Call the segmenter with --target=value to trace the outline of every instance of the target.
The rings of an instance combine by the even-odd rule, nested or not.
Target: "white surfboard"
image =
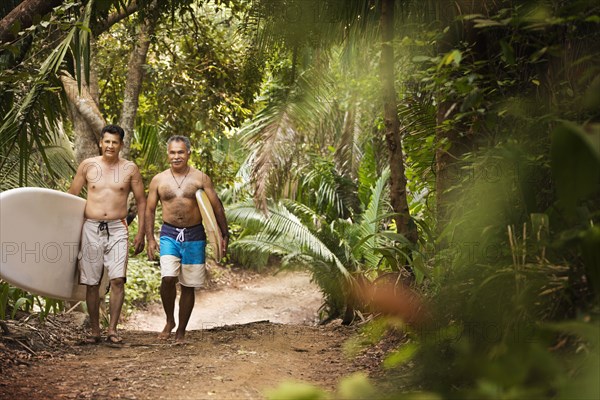
[[[204,226],[207,238],[210,245],[213,250],[213,256],[217,262],[220,262],[222,255],[222,234],[217,222],[212,206],[209,199],[204,190],[200,189],[196,193],[196,197],[202,217],[202,222]]]
[[[27,187],[0,192],[0,278],[15,286],[35,294],[65,300],[85,300],[85,286],[78,284],[77,255],[78,257],[86,201],[76,196],[51,189]],[[100,296],[104,295],[107,284],[106,278],[101,286]]]

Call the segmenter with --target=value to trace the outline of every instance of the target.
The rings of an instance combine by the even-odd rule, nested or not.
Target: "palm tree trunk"
[[[381,9],[382,49],[380,69],[384,110],[385,136],[389,152],[389,160],[391,172],[390,183],[390,197],[392,208],[396,214],[394,218],[397,228],[397,232],[403,235],[412,243],[416,243],[418,238],[416,226],[411,220],[408,205],[406,187],[406,180],[403,157],[402,143],[399,130],[400,124],[397,112],[397,101],[394,80],[394,51],[393,47],[394,25],[394,0],[382,0]]]
[[[101,130],[106,124],[98,106],[98,95],[96,75],[93,67],[90,72],[90,82],[82,82],[80,92],[77,82],[66,73],[62,73],[60,77],[62,83],[68,100],[70,113],[73,124],[75,135],[74,139],[76,160],[77,164],[87,158],[99,155],[99,151],[98,144]]]
[[[74,106],[77,111],[91,128],[95,131],[95,138],[99,139],[99,134],[105,125],[105,121],[101,114],[97,104],[97,102],[90,91],[90,84],[82,83],[80,91],[76,80],[65,72],[60,74],[60,79],[63,85],[69,103]]]

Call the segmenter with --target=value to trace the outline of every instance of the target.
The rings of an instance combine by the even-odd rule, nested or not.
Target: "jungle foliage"
[[[345,323],[370,319],[356,346],[377,342],[386,332],[405,335],[404,344],[389,355],[383,366],[393,375],[384,392],[362,375],[341,381],[337,397],[444,398],[597,398],[600,394],[597,378],[600,368],[600,225],[600,8],[592,1],[365,1],[258,0],[252,1],[158,1],[161,17],[151,45],[131,153],[147,179],[164,168],[164,141],[170,134],[187,134],[194,143],[193,163],[216,181],[234,234],[228,262],[259,268],[274,261],[283,268],[307,268],[324,293],[323,322],[341,317]],[[127,70],[126,60],[139,20],[132,16],[96,37],[96,56],[89,58],[87,29],[122,6],[116,2],[67,2],[0,47],[0,111],[4,116],[0,133],[0,189],[36,184],[64,190],[73,171],[73,129],[57,74],[64,70],[79,78],[93,68],[97,71],[102,111],[107,121],[118,120]],[[399,232],[390,195],[391,153],[380,68],[383,44],[394,47],[393,71],[408,207],[407,213],[419,236],[415,242]],[[400,315],[374,318],[385,311],[361,291],[393,277],[396,292],[417,293],[422,302],[419,323]],[[0,282],[0,318],[34,306],[34,297]],[[328,395],[316,387],[285,385],[273,392],[273,398],[323,398]],[[149,268],[140,258],[132,292],[141,300],[156,282],[143,279]],[[393,41],[382,43],[383,5],[395,7]],[[60,306],[42,298],[37,306],[47,312]]]

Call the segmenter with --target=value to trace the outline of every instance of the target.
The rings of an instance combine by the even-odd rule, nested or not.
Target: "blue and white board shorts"
[[[203,287],[206,281],[205,248],[206,250],[206,234],[203,225],[201,224],[185,228],[179,228],[164,222],[161,228],[160,237],[160,255],[161,277],[178,277],[181,285],[188,287]]]

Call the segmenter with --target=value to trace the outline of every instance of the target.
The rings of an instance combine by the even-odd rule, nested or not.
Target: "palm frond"
[[[325,219],[322,214],[303,203],[287,199],[282,199],[281,202],[286,208],[300,219],[300,221],[312,231],[316,233],[321,226],[326,223]]]
[[[376,233],[378,224],[381,215],[386,209],[387,184],[391,174],[389,168],[385,168],[373,187],[372,188],[369,205],[363,214],[361,226],[366,234],[372,234]]]
[[[408,97],[400,106],[398,112],[401,123],[403,134],[415,136],[431,135],[435,130],[437,125],[436,116],[436,108],[431,99],[429,98]]]
[[[360,131],[359,120],[360,122],[360,109],[358,103],[353,103],[345,113],[342,132],[338,146],[335,152],[335,158],[337,166],[343,175],[356,179],[358,172],[358,166],[362,156],[362,152],[358,144]]]
[[[297,133],[290,119],[288,110],[284,107],[266,108],[251,126],[250,134],[246,137],[247,143],[251,146],[253,163],[252,179],[257,203],[264,211],[268,195],[269,181],[275,180],[276,185],[280,184],[283,179],[276,176],[275,172],[280,172],[290,165],[290,157],[289,146],[294,143]]]
[[[32,146],[28,153],[28,159],[25,168],[27,175],[27,184],[31,186],[51,188],[56,189],[63,190],[66,183],[70,181],[71,177],[75,170],[73,162],[74,156],[70,143],[64,133],[61,133],[57,140],[53,140],[52,143],[44,145],[43,150],[46,157],[42,158],[41,151],[37,151],[37,146]],[[4,160],[4,167],[0,172],[0,190],[6,190],[23,186],[19,173],[19,170],[23,164],[21,158],[23,154],[18,146],[14,150],[14,151],[8,154]]]
[[[366,208],[370,202],[372,187],[378,178],[377,171],[377,163],[374,146],[371,142],[366,142],[363,146],[363,156],[360,163],[358,173],[358,197],[363,208]]]
[[[323,48],[329,44],[345,40],[348,30],[356,26],[364,26],[365,22],[374,18],[369,0],[350,0],[342,2],[332,1],[325,2],[316,0],[296,0],[286,1],[284,5],[278,0],[262,0],[254,2],[247,19],[247,27],[255,32],[257,37],[256,41],[262,51],[276,47],[284,46],[288,48],[295,48],[310,47]]]
[[[258,113],[256,118],[240,130],[242,140],[249,150],[246,163],[251,163],[252,167],[251,179],[254,189],[254,197],[257,204],[261,209],[265,210],[268,197],[278,197],[278,193],[290,179],[290,173],[299,162],[298,158],[301,153],[297,150],[303,145],[305,132],[318,121],[325,111],[316,92],[325,90],[326,84],[315,78],[316,84],[307,76],[302,76],[291,88],[285,87],[279,87],[272,93],[264,94],[271,101]]]
[[[287,249],[291,252],[302,253],[316,259],[320,259],[335,266],[344,278],[349,279],[349,272],[331,250],[292,213],[281,204],[275,204],[268,207],[269,216],[267,217],[255,208],[249,202],[238,205],[233,205],[227,208],[227,219],[241,225],[251,232],[250,238],[260,243],[271,243],[279,249]],[[243,236],[240,240],[247,238]]]
[[[253,234],[257,232],[264,226],[266,218],[265,215],[257,210],[252,201],[245,201],[228,206],[226,210],[226,214],[228,221],[236,223],[240,225]]]
[[[297,254],[298,248],[291,242],[273,242],[270,238],[259,235],[253,235],[237,240],[232,246],[232,248],[240,248],[245,249],[253,253],[284,256],[291,254]]]
[[[312,157],[313,161],[309,167],[300,172],[302,186],[307,186],[303,190],[305,201],[309,204],[313,203],[318,211],[326,213],[331,209],[338,215],[341,216],[345,214],[343,201],[338,190],[339,189],[336,180],[336,173],[332,163],[317,157]]]
[[[27,93],[21,98],[17,98],[0,125],[0,148],[5,149],[4,158],[0,159],[0,171],[4,174],[3,170],[8,164],[9,160],[13,160],[10,153],[18,151],[19,167],[18,182],[19,186],[28,185],[28,170],[29,160],[34,149],[44,161],[50,174],[55,175],[45,151],[45,147],[54,143],[60,130],[60,121],[66,111],[61,96],[53,86],[60,86],[56,76],[58,71],[71,49],[80,57],[82,49],[78,44],[74,44],[75,38],[80,31],[87,31],[86,20],[89,24],[89,15],[91,8],[87,7],[79,22],[72,27],[61,42],[41,64],[39,71]]]
[[[368,268],[376,268],[380,261],[381,257],[373,250],[381,246],[381,239],[376,235],[380,230],[381,221],[383,214],[389,210],[389,206],[386,201],[387,191],[387,183],[390,177],[390,173],[389,168],[386,168],[372,189],[369,204],[362,216],[362,220],[360,224],[361,233],[361,237],[369,239],[363,241],[360,245],[355,247],[353,251],[356,257],[364,259]]]
[[[134,140],[142,145],[141,154],[144,160],[144,169],[151,165],[160,165],[164,160],[164,156],[166,153],[166,146],[164,140],[162,140],[163,135],[160,133],[165,131],[166,129],[165,125],[158,126],[150,124],[140,123],[136,128],[134,132]]]
[[[316,212],[327,215],[330,220],[338,218],[347,218],[360,209],[356,195],[356,183],[337,169],[334,160],[324,158],[318,155],[313,154],[308,157],[309,162],[302,168],[298,168],[295,173],[298,181],[297,200],[314,208]]]

